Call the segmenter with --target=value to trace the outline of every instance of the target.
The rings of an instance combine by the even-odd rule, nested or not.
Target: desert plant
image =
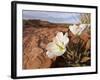
[[[89,66],[90,64],[91,59],[90,56],[91,56],[90,52],[91,54],[90,49],[91,44],[90,33],[90,26],[86,26],[86,28],[82,31],[80,35],[74,35],[70,30],[69,33],[69,43],[66,48],[67,49],[63,57],[64,57],[65,61],[66,59],[67,66]]]
[[[67,47],[65,48],[67,49],[64,55],[63,56],[64,60],[65,60],[67,65],[65,66],[70,66],[74,67],[79,66],[86,66],[90,65],[90,49],[89,44],[90,46],[90,40],[87,41],[87,43],[84,43],[84,42],[80,37],[78,43],[74,43],[70,41]]]
[[[82,13],[80,16],[81,25],[82,24],[90,24],[91,21],[90,16],[91,16],[90,13]]]

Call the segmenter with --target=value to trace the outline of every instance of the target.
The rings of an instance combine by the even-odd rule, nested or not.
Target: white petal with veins
[[[53,38],[53,42],[48,43],[47,47],[46,50],[47,48],[47,53],[45,54],[49,55],[47,56],[51,58],[55,56],[60,56],[64,54],[66,50],[66,45],[67,45],[69,41],[68,35],[67,32],[64,36],[62,32],[58,32],[56,36],[56,37]]]
[[[55,55],[48,51],[47,50],[46,55],[50,58],[56,57],[55,56]]]
[[[70,31],[75,35],[81,35],[81,34],[86,27],[87,27],[86,24],[81,24],[78,26],[74,24],[73,26],[69,26]]]

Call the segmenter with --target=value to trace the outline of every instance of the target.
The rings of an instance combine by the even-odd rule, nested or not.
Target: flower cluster
[[[77,45],[76,43],[74,44],[69,37],[68,33],[69,34],[67,31],[64,35],[63,32],[58,32],[56,36],[54,37],[52,42],[48,43],[47,47],[46,48],[47,52],[46,53],[48,57],[52,59],[53,58],[59,56],[63,56],[65,52],[67,53],[67,57],[70,58],[70,55],[71,57],[72,55],[71,60],[73,59],[73,61],[76,56],[77,56],[76,62],[77,60],[78,62],[77,58],[78,59],[80,60],[80,56],[79,53],[83,53],[82,56],[85,56],[83,54],[87,51],[84,49],[84,51],[82,51],[83,49],[80,48],[83,48],[84,44],[82,40],[81,38],[80,40],[80,36],[87,28],[88,27],[90,26],[86,24],[75,25],[74,23],[74,25],[70,25],[69,28],[69,30],[75,37],[76,40],[78,37],[79,41]],[[83,59],[89,60],[89,58],[85,57],[88,55],[86,55]],[[69,48],[68,46],[69,43]],[[73,62],[75,62],[74,60]],[[82,60],[81,62],[83,62]],[[74,42],[74,39],[73,40]],[[89,43],[90,45],[90,42]],[[81,50],[78,50],[79,49]],[[73,55],[75,56],[72,56]]]
[[[86,27],[86,24],[81,24],[78,26],[74,24],[75,25],[69,26],[70,31],[75,35],[78,35],[79,36]]]

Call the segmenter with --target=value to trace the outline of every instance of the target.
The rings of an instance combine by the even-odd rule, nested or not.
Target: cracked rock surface
[[[52,41],[52,38],[56,36],[57,32],[62,31],[60,32],[64,32],[64,33],[68,31],[68,28],[64,26],[66,26],[67,25],[62,25],[61,23],[61,25],[46,23],[44,23],[40,21],[31,21],[27,22],[24,22],[23,29],[23,69],[33,69],[46,68],[50,68],[52,64],[55,60],[56,59],[52,59],[52,60],[46,56],[46,47],[48,43]]]

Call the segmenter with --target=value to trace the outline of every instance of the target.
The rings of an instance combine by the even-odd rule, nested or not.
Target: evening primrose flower
[[[66,47],[69,41],[68,34],[66,32],[64,36],[62,32],[58,32],[56,36],[56,37],[53,38],[53,42],[48,43],[46,50],[47,48],[47,52],[46,53],[49,58],[53,58],[54,57],[63,55],[66,50]]]
[[[81,24],[78,26],[74,24],[75,25],[69,26],[70,31],[75,35],[81,35],[81,34],[87,26],[85,25],[87,24]]]

